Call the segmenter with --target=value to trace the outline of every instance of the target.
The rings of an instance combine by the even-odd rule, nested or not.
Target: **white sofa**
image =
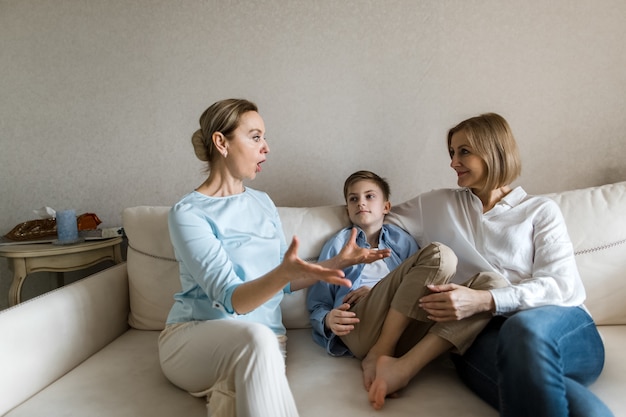
[[[123,222],[129,241],[127,263],[118,265],[45,295],[0,312],[0,416],[206,416],[205,400],[195,398],[170,384],[161,373],[157,356],[157,338],[178,287],[177,267],[168,235],[166,221],[167,207],[137,207],[124,210]],[[445,416],[496,416],[497,412],[481,401],[461,383],[445,357],[428,367],[396,399],[389,399],[381,413],[371,409],[361,382],[360,364],[356,359],[330,357],[312,341],[304,300],[304,292],[287,296],[282,305],[288,336],[287,374],[302,417],[317,417],[326,415]],[[626,182],[553,194],[564,213],[577,254],[577,260],[588,294],[586,305],[595,317],[606,346],[606,365],[601,377],[590,388],[609,405],[616,416],[626,416],[626,253]],[[315,259],[326,237],[349,222],[342,206],[303,208],[279,208],[287,240],[296,233],[301,239],[300,256]],[[393,212],[389,217],[390,222],[401,221]]]

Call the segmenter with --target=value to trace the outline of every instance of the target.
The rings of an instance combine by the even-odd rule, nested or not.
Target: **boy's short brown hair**
[[[355,183],[359,181],[368,180],[373,182],[381,188],[385,201],[389,201],[390,197],[390,187],[388,183],[385,179],[370,171],[361,170],[352,174],[345,180],[344,187],[344,198],[347,202],[348,188]]]

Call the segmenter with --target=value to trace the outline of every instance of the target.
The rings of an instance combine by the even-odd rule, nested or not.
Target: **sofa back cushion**
[[[558,203],[563,213],[574,248],[577,263],[587,294],[585,304],[598,325],[609,325],[626,324],[626,181],[602,186],[562,192],[548,195]]]
[[[122,214],[123,226],[128,239],[127,265],[128,269],[130,305],[129,324],[134,328],[144,330],[162,330],[173,301],[173,295],[181,289],[180,285],[178,265],[170,239],[167,222],[169,207],[138,206],[125,209]],[[321,250],[322,245],[333,233],[350,223],[344,206],[329,206],[325,207],[299,208],[283,207],[278,208],[287,242],[296,234],[300,239],[299,256],[304,259],[315,260]],[[287,328],[301,328],[309,326],[308,314],[305,307],[306,291],[299,291],[285,296],[281,305],[284,323]]]
[[[556,193],[545,195],[556,201],[562,211],[574,249],[577,264],[587,295],[585,304],[598,325],[615,324],[626,324],[626,282],[626,182]],[[399,215],[393,214],[388,217],[398,224],[406,223]],[[401,204],[394,208],[400,208]]]
[[[626,256],[626,182],[547,195],[559,204],[564,215],[576,254],[576,258],[587,293],[586,305],[598,324],[626,324]],[[130,306],[129,324],[136,329],[157,330],[162,329],[173,302],[173,295],[180,290],[178,267],[170,241],[167,225],[168,207],[142,207],[126,208],[123,213],[123,224],[129,243],[127,259],[128,266]],[[344,205],[316,207],[278,207],[287,242],[296,234],[300,239],[299,254],[303,259],[312,260],[316,259],[325,241],[334,233],[350,223]],[[308,313],[305,304],[306,291],[299,291],[285,296],[281,305],[285,327],[290,329],[309,327]]]
[[[327,206],[304,208],[279,207],[278,208],[286,239],[289,244],[294,235],[298,236],[300,244],[298,253],[301,258],[310,261],[316,261],[325,242],[335,233],[344,227],[348,226],[350,222],[345,206]],[[306,298],[307,290],[303,290],[284,295],[281,307],[284,325],[289,329],[310,327],[309,316],[306,307]]]
[[[158,207],[140,206],[125,209],[122,214],[123,227],[128,239],[127,266],[128,270],[130,307],[129,324],[136,329],[147,330],[162,330],[173,301],[173,295],[180,290],[179,270],[169,235],[167,218],[170,207]]]

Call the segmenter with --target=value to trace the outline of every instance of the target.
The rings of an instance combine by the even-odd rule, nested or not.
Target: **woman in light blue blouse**
[[[208,397],[210,416],[298,416],[297,410],[285,376],[283,356],[286,338],[279,305],[284,293],[307,287],[320,280],[339,285],[350,285],[341,269],[357,263],[370,262],[389,256],[388,252],[363,249],[355,244],[355,235],[338,256],[320,264],[307,263],[297,256],[298,242],[297,237],[287,246],[276,207],[267,194],[244,186],[243,181],[255,178],[270,151],[265,136],[265,126],[255,104],[242,99],[229,99],[214,103],[200,117],[200,128],[192,137],[196,157],[208,163],[209,173],[206,181],[172,207],[169,216],[169,232],[180,270],[181,291],[174,296],[174,304],[168,316],[166,326],[159,339],[159,352],[162,371],[171,382],[195,396]]]

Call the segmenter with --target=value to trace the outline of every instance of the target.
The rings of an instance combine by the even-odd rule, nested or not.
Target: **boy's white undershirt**
[[[371,288],[383,278],[388,275],[390,271],[383,259],[364,265],[361,275],[360,285],[353,287],[353,290],[359,287],[363,286],[367,286]]]

